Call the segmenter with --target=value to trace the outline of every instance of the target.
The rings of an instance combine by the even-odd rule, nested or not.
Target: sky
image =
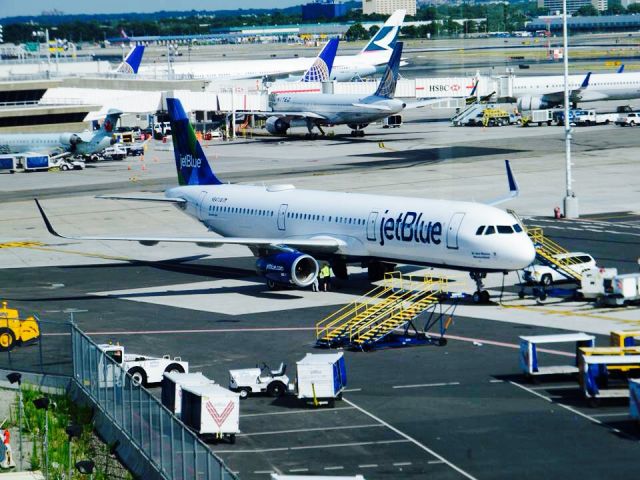
[[[227,0],[156,0],[145,2],[133,0],[111,0],[107,1],[81,0],[30,0],[26,1],[8,0],[0,0],[0,18],[24,15],[39,15],[44,11],[55,9],[69,14],[120,13],[131,11],[136,12],[153,12],[163,10],[214,10],[246,8],[282,8],[307,3],[306,0],[235,0],[231,2]]]

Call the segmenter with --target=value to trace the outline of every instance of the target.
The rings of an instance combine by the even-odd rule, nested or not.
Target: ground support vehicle
[[[533,110],[522,115],[522,126],[529,126],[536,123],[539,127],[545,124],[549,126],[553,123],[553,110],[547,109],[542,110]]]
[[[15,173],[18,168],[18,158],[14,155],[0,155],[0,172]]]
[[[347,383],[345,363],[343,352],[328,354],[308,354],[301,360],[296,363],[297,369],[297,374],[295,386],[297,398],[307,403],[312,402],[314,406],[326,404],[333,408],[336,399],[340,399]]]
[[[605,281],[613,279],[617,274],[617,268],[605,268],[593,267],[583,271],[582,274],[581,283],[579,291],[584,298],[594,300],[601,296],[605,295]]]
[[[596,124],[604,124],[606,125],[616,123],[626,118],[627,114],[633,112],[632,108],[627,105],[623,106],[617,106],[615,112],[598,112],[596,115]]]
[[[482,121],[482,125],[486,127],[499,126],[509,125],[509,124],[513,123],[509,113],[505,110],[501,108],[486,108],[483,112]]]
[[[252,394],[256,394],[265,393],[270,396],[275,397],[281,396],[287,392],[289,384],[289,378],[285,374],[286,368],[286,364],[282,363],[277,370],[272,370],[264,362],[261,367],[242,369],[229,370],[230,379],[229,389],[240,394],[240,398],[245,398]]]
[[[144,155],[145,149],[145,148],[144,144],[140,143],[132,143],[134,144],[126,145],[126,155],[129,156],[140,156]]]
[[[637,377],[640,373],[640,355],[597,355],[587,356],[583,355],[580,364],[581,368],[579,378],[580,386],[586,399],[588,400],[590,406],[597,406],[601,398],[624,398],[629,396],[628,376],[621,376],[612,377],[609,370],[614,367],[618,370],[625,368],[629,377]]]
[[[181,416],[182,393],[182,388],[186,386],[196,386],[212,384],[216,382],[208,378],[200,372],[192,373],[183,373],[175,372],[164,372],[162,380],[162,386],[161,398],[162,404],[179,417]]]
[[[233,444],[237,433],[239,433],[239,423],[240,397],[238,393],[233,392],[215,384],[195,386],[183,386],[182,391],[181,421],[205,440],[216,440],[225,439]]]
[[[531,378],[542,375],[561,374],[573,374],[579,371],[577,358],[576,357],[570,365],[562,364],[564,365],[540,366],[538,358],[538,347],[545,344],[570,343],[575,344],[575,351],[578,352],[578,348],[583,347],[595,347],[595,336],[580,332],[576,333],[530,336],[521,336],[519,356],[521,371],[527,376]]]
[[[597,119],[595,110],[573,109],[569,111],[569,121],[571,125],[586,126],[595,125]],[[557,125],[564,125],[564,110],[555,110],[553,113],[553,117]]]
[[[580,293],[586,298],[595,300],[599,305],[620,306],[640,301],[640,273],[622,274],[618,275],[616,268],[591,268],[582,272]]]
[[[402,126],[403,122],[403,120],[402,115],[392,115],[383,119],[382,124],[383,128],[398,128]]]
[[[640,125],[640,113],[630,112],[616,121],[615,124],[619,126],[625,126],[634,127]]]
[[[578,358],[580,362],[585,357],[601,355],[602,356],[611,356],[640,355],[640,347],[635,346],[621,347],[608,346],[606,347],[580,347]],[[621,365],[610,365],[607,369],[611,372],[617,371],[618,372],[627,372],[637,368],[633,366]],[[579,365],[580,370],[582,370],[582,365]]]
[[[122,144],[113,144],[102,151],[100,155],[103,159],[114,160],[122,160],[127,157],[128,151]]]
[[[524,269],[523,273],[524,279],[527,283],[537,283],[547,287],[558,281],[575,280],[568,275],[571,273],[580,274],[584,271],[596,267],[596,262],[589,254],[582,252],[567,252],[552,255],[552,259],[566,267],[564,269],[556,268],[542,262],[538,259],[530,266]],[[565,273],[564,270],[570,271]]]
[[[173,372],[188,373],[189,367],[188,362],[182,361],[180,357],[171,358],[168,354],[161,357],[155,357],[131,353],[125,353],[124,347],[120,345],[104,344],[97,346],[108,356],[131,376],[134,383],[144,385],[161,382],[165,372]],[[106,379],[111,378],[109,372],[105,371]]]
[[[636,421],[640,426],[640,379],[630,379],[629,384],[630,411],[630,415],[632,419]]]
[[[8,308],[7,302],[3,301],[0,310],[0,352],[10,351],[15,347],[19,345],[27,345],[35,343],[40,339],[40,330],[37,318],[32,316],[20,319],[19,310]]]
[[[51,160],[51,167],[57,168],[62,171],[79,170],[83,170],[85,167],[85,163],[80,160],[72,158],[59,158]]]

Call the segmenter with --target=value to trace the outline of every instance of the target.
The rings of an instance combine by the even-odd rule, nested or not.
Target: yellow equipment
[[[0,352],[12,350],[16,345],[23,345],[36,342],[40,337],[40,330],[37,320],[31,316],[24,319],[20,319],[18,309],[8,309],[6,301],[3,301],[0,310]]]
[[[640,346],[633,346],[623,347],[611,346],[609,347],[582,347],[578,350],[585,356],[619,356],[640,355]],[[607,369],[610,371],[617,370],[623,372],[640,369],[640,365],[634,364],[629,364],[627,365],[607,365]],[[579,363],[582,363],[582,356],[580,356]],[[580,365],[582,369],[584,365]]]
[[[627,347],[640,345],[640,331],[636,330],[622,330],[618,331],[610,331],[610,345],[617,347]]]

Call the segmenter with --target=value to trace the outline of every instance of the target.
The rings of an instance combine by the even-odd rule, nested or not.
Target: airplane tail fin
[[[617,73],[622,73],[624,72],[625,64],[621,64],[618,70],[617,69]]]
[[[323,82],[329,80],[337,50],[339,42],[339,38],[331,38],[323,48],[315,60],[313,64],[305,73],[302,78],[302,82]]]
[[[103,122],[100,129],[96,132],[98,135],[102,135],[106,136],[111,135],[115,132],[117,125],[118,121],[123,113],[121,110],[114,109],[110,109],[107,113]]]
[[[589,83],[591,75],[592,72],[588,72],[582,83],[580,88],[582,89],[586,89],[589,85]]]
[[[403,42],[397,42],[394,48],[389,61],[375,93],[375,96],[387,98],[394,98],[396,86],[399,75],[399,67],[403,46]]]
[[[171,126],[174,152],[179,184],[182,185],[218,185],[222,183],[215,175],[212,170],[192,127],[180,101],[175,98],[167,98],[166,100]]]
[[[138,45],[133,47],[125,59],[118,67],[115,71],[119,73],[137,74],[139,67],[141,63],[145,47],[142,45]]]
[[[361,51],[359,54],[364,54],[373,52],[390,51],[395,47],[406,12],[406,10],[401,9],[395,11]]]

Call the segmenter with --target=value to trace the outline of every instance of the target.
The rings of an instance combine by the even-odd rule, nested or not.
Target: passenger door
[[[378,215],[378,211],[372,211],[369,215],[367,222],[367,240],[372,241],[376,241],[376,222]]]
[[[288,204],[281,204],[278,212],[277,221],[277,225],[279,230],[284,231],[286,230],[286,213],[288,208]]]
[[[458,233],[463,219],[466,214],[462,212],[458,212],[453,214],[449,222],[447,230],[447,234],[446,238],[447,248],[452,249],[458,249]]]

